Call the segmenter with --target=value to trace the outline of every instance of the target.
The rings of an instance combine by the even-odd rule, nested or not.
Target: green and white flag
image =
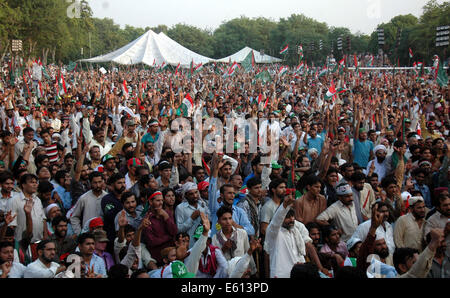
[[[255,60],[253,50],[245,57],[245,58],[241,63],[242,66],[245,71],[245,72],[249,72],[254,68],[255,64]]]
[[[264,84],[271,81],[272,80],[270,75],[268,71],[266,70],[265,70],[255,75],[255,79],[261,79],[261,80],[263,83]]]
[[[328,70],[326,66],[324,66],[322,70],[320,72],[318,76],[319,78],[327,74]]]
[[[443,87],[448,85],[448,77],[445,70],[443,69],[442,64],[443,63],[440,63],[438,71],[436,80],[439,85],[439,86]]]

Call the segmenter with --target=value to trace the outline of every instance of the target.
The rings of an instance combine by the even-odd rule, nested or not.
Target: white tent
[[[116,62],[114,63],[129,65],[142,63],[151,66],[155,63],[159,66],[164,62],[170,65],[177,66],[179,62],[182,68],[189,68],[192,60],[195,64],[203,63],[204,64],[215,60],[196,53],[182,46],[168,37],[163,33],[157,34],[151,30],[150,30],[130,43],[119,49],[110,53],[92,58],[80,60],[82,62],[100,63],[103,62]]]
[[[278,58],[267,55],[261,56],[259,51],[253,50],[253,49],[249,47],[245,47],[239,51],[227,57],[217,60],[217,62],[224,62],[222,63],[235,62],[240,63],[246,58],[248,54],[252,51],[254,52],[255,60],[256,63],[277,63],[282,62],[282,60]]]

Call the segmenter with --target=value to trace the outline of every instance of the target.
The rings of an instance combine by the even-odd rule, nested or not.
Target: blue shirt
[[[63,206],[65,210],[69,210],[72,206],[72,198],[71,193],[65,190],[65,188],[58,184],[56,184],[56,186],[55,191],[57,192],[61,199],[63,203]]]
[[[159,132],[157,132],[155,136],[155,138],[153,138],[153,136],[149,133],[145,134],[142,138],[141,143],[146,144],[148,142],[154,143],[158,140],[159,136]]]
[[[366,140],[364,142],[360,142],[358,139],[354,140],[354,147],[353,151],[354,161],[356,163],[361,167],[363,168],[367,168],[367,165],[369,161],[370,155],[370,151],[371,153],[374,147],[374,146],[372,141]]]
[[[309,135],[307,139],[308,141],[308,149],[312,149],[313,148],[317,150],[319,155],[320,155],[322,147],[324,143],[324,139],[319,135],[315,135],[317,136],[315,138],[311,138]]]
[[[209,183],[210,183],[208,192],[209,192],[208,198],[208,202],[210,211],[211,219],[211,238],[218,232],[216,226],[218,219],[217,215],[217,211],[223,204],[224,202],[218,203],[217,198],[217,178],[211,176]],[[233,221],[237,223],[238,225],[242,226],[249,236],[253,236],[255,233],[253,225],[251,224],[245,211],[241,208],[234,205],[232,207],[232,217]]]
[[[89,266],[91,269],[93,268],[94,273],[99,274],[100,274],[104,277],[107,277],[107,274],[105,262],[102,257],[100,257],[93,253]],[[86,265],[86,274],[88,269]]]
[[[424,184],[422,185],[415,183],[414,186],[415,190],[419,190],[421,192],[425,202],[426,207],[430,209],[434,206],[432,206],[431,198],[431,194],[428,186]]]

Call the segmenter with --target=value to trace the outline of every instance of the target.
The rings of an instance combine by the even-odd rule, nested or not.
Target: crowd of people
[[[449,88],[437,85],[434,73],[420,74],[412,70],[381,71],[377,70],[355,72],[345,68],[322,75],[306,69],[277,74],[277,66],[257,66],[250,73],[239,69],[232,76],[224,75],[218,65],[206,66],[199,72],[142,69],[127,67],[101,72],[95,69],[69,71],[51,64],[45,68],[50,78],[39,81],[25,75],[12,83],[6,75],[0,83],[1,155],[0,162],[0,278],[171,278],[186,277],[209,278],[360,278],[375,277],[450,278],[450,221],[449,166],[450,150]],[[180,131],[188,134],[188,150],[180,151]],[[272,79],[266,83],[254,77],[266,68]],[[226,146],[220,125],[233,146]],[[180,118],[186,119],[191,128],[180,125]],[[263,150],[262,142],[270,144],[270,150]],[[337,89],[328,97],[331,84]]]

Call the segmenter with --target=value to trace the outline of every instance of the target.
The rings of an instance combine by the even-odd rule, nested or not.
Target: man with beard
[[[427,276],[429,278],[450,278],[450,251],[447,249],[447,245],[445,241],[442,241],[436,249],[436,253],[432,262],[430,271]],[[444,234],[444,239],[450,235],[450,222],[448,222],[445,227]],[[428,242],[431,242],[431,232],[427,237]],[[430,243],[429,246],[430,248]]]
[[[94,146],[90,147],[89,152],[90,162],[89,166],[94,169],[95,168],[101,163],[101,151],[100,147],[96,145],[97,146]]]
[[[57,263],[52,261],[55,259],[56,249],[55,243],[51,240],[44,240],[39,242],[37,246],[38,259],[28,265],[24,273],[24,278],[52,278],[59,273],[66,270],[65,266],[61,266]]]
[[[108,252],[113,253],[113,245],[114,239],[116,235],[114,221],[117,214],[119,212],[123,209],[123,205],[121,201],[121,196],[125,189],[125,178],[122,174],[118,173],[113,175],[108,179],[107,183],[111,191],[101,199],[101,209],[103,213],[104,225],[104,229],[107,233],[109,241],[108,246]]]
[[[343,241],[347,241],[351,237],[358,225],[358,220],[353,202],[353,193],[349,183],[344,184],[338,184],[336,187],[336,193],[338,197],[338,201],[334,203],[321,213],[317,216],[316,221],[319,225],[324,226],[330,225],[329,221],[333,221],[335,225],[341,231],[341,237]]]
[[[395,247],[393,227],[388,221],[389,217],[389,210],[387,202],[378,202],[371,207],[378,205],[378,212],[384,216],[381,223],[378,227],[376,232],[379,237],[384,239],[391,255],[394,253]],[[352,236],[354,238],[361,239],[361,241],[364,241],[369,230],[371,225],[371,218],[358,226]]]
[[[323,273],[328,274],[328,272],[321,264],[315,248],[309,235],[309,232],[303,224],[295,220],[295,213],[292,207],[294,200],[293,194],[286,197],[275,213],[266,231],[266,235],[264,248],[270,256],[270,278],[286,278],[290,276],[290,272],[293,266],[298,263],[305,263],[305,256],[308,255],[311,259]]]
[[[55,256],[53,262],[59,262],[61,256],[67,254],[73,253],[77,245],[75,240],[71,237],[67,236],[68,226],[68,221],[69,221],[66,217],[62,216],[56,216],[52,221],[52,225],[54,233],[48,238],[55,243],[56,247],[56,251]]]
[[[182,187],[182,195],[185,200],[176,207],[175,213],[178,232],[185,232],[190,236],[190,241],[189,248],[192,248],[195,240],[193,236],[194,234],[201,224],[200,212],[202,212],[208,215],[209,211],[208,206],[202,201],[199,200],[200,197],[198,189],[196,184],[191,182],[186,182]]]
[[[375,147],[373,151],[374,153],[376,158],[370,161],[367,165],[366,172],[367,170],[368,175],[374,173],[378,174],[378,181],[381,182],[381,181],[386,175],[388,173],[391,171],[389,164],[390,166],[390,164],[387,158],[386,159],[387,150],[385,146],[380,144]]]
[[[343,178],[338,181],[339,184],[346,183],[351,180],[351,177],[355,171],[355,170],[352,163],[347,162],[340,166],[340,171],[343,177]]]
[[[159,191],[154,191],[149,194],[142,216],[146,217],[149,212],[148,218],[152,224],[144,229],[144,241],[148,250],[153,258],[157,261],[159,266],[164,263],[161,255],[161,250],[167,247],[174,246],[174,239],[177,232],[177,226],[174,220],[163,208],[163,194]]]
[[[104,190],[104,179],[102,173],[98,172],[93,172],[89,175],[89,179],[91,186],[91,190],[82,195],[77,202],[74,207],[72,215],[70,218],[70,221],[75,234],[78,235],[81,233],[82,227],[84,227],[87,221],[93,218],[98,217],[103,215],[102,210],[101,204],[102,200],[107,194]]]
[[[425,208],[424,199],[420,196],[414,196],[409,199],[409,206],[410,212],[398,218],[395,224],[394,234],[394,238],[395,244],[397,248],[402,248],[406,247],[415,249],[421,252],[423,247],[422,244],[425,220]]]
[[[384,238],[376,232],[385,219],[385,215],[377,210],[380,210],[377,202],[372,209],[372,214],[371,218],[369,231],[364,240],[360,248],[359,254],[357,260],[357,268],[366,271],[369,266],[368,256],[373,254],[378,256],[379,260],[384,264],[386,264],[386,260],[389,256],[389,249]]]
[[[3,172],[0,176],[0,184],[1,188],[0,195],[0,210],[6,213],[7,207],[13,196],[17,194],[14,190],[13,192],[14,186],[14,182],[15,182],[14,178],[11,174],[7,172]]]
[[[369,217],[371,214],[371,208],[375,202],[376,198],[373,189],[369,183],[365,183],[367,177],[362,173],[356,172],[351,176],[350,180],[352,187],[354,202],[359,223],[361,223],[369,219]]]
[[[424,236],[426,237],[431,230],[432,229],[440,228],[441,229],[445,228],[450,220],[450,198],[448,194],[442,193],[438,196],[437,203],[436,207],[437,211],[431,216],[427,219],[425,226]],[[450,237],[446,235],[446,242],[449,246]]]
[[[314,222],[315,218],[327,208],[327,202],[324,196],[320,194],[321,186],[321,181],[316,175],[312,174],[308,176],[307,175],[305,185],[307,192],[294,203],[295,215],[296,220],[301,222],[306,225],[311,222]]]

